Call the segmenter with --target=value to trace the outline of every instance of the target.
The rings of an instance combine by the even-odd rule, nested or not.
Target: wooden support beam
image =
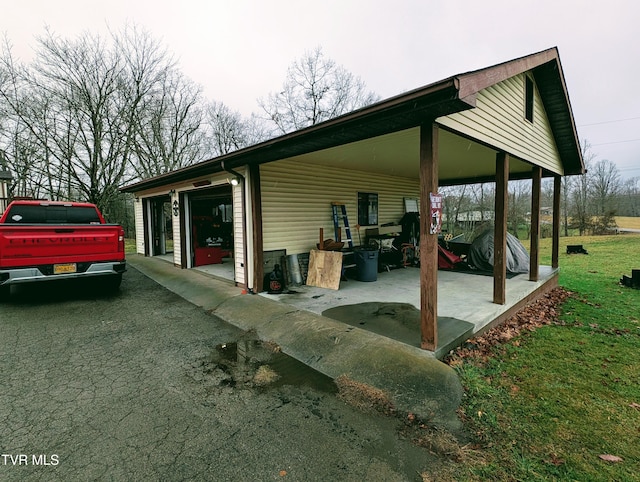
[[[151,227],[149,217],[149,210],[148,203],[149,205],[149,200],[145,198],[138,198],[137,202],[141,202],[142,204],[143,221],[144,227],[144,256],[152,256],[151,247],[151,237],[150,233]]]
[[[557,174],[554,178],[553,205],[553,219],[552,223],[553,227],[552,240],[552,268],[556,270],[559,266],[559,248],[560,226],[560,218],[561,214],[560,210],[561,188],[561,177]]]
[[[538,281],[539,277],[539,247],[540,225],[540,210],[542,171],[542,167],[537,166],[533,167],[532,180],[531,221],[530,240],[530,262],[529,281]]]
[[[494,263],[493,276],[494,280],[493,295],[493,303],[505,305],[506,301],[506,245],[507,223],[508,189],[509,163],[509,157],[507,153],[503,152],[499,152],[496,157],[496,177],[495,210],[494,245]]]
[[[184,240],[186,240],[186,229],[188,224],[186,218],[185,193],[181,192],[179,194],[179,222],[180,240],[183,240],[180,244],[181,258],[180,268],[185,269],[188,267],[187,260],[187,244]]]
[[[430,193],[436,193],[438,189],[438,127],[434,122],[422,124],[420,132],[420,184],[421,188],[420,195],[420,253],[421,327],[421,349],[435,351],[437,346],[437,306],[438,234],[430,234]]]
[[[262,216],[261,190],[260,169],[260,165],[249,165],[250,179],[250,184],[251,201],[253,244],[253,291],[257,293],[263,290],[264,266]],[[244,246],[245,254],[247,251],[248,247]],[[244,281],[248,284],[248,279]]]

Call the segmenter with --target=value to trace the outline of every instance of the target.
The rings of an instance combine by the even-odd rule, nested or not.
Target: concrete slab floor
[[[411,267],[378,273],[377,280],[372,282],[362,282],[351,278],[341,282],[339,291],[308,286],[291,286],[286,294],[259,293],[263,297],[290,305],[298,309],[327,317],[415,347],[420,347],[419,311],[420,307],[420,269]],[[521,274],[506,280],[506,305],[493,304],[493,276],[443,270],[438,270],[438,348],[433,355],[440,359],[451,350],[491,324],[552,279],[558,272],[547,265],[539,268],[539,282],[528,281],[528,274]],[[372,310],[371,305],[376,303],[401,304],[415,308],[416,313],[411,322],[402,326],[394,316],[378,316],[378,307]],[[171,269],[172,276],[188,277],[189,272],[197,272],[216,280],[223,280],[219,270],[223,265],[211,265],[188,270]],[[359,307],[359,311],[340,311],[340,307]],[[153,257],[163,265],[174,266],[160,257]],[[196,291],[203,290],[202,297],[207,297],[208,291],[196,284]],[[194,288],[190,288],[188,299],[194,297]],[[231,282],[225,281],[229,289],[233,290]],[[367,317],[368,312],[377,315]],[[390,308],[385,306],[383,312]]]
[[[529,281],[528,274],[521,274],[506,280],[506,305],[493,304],[493,278],[489,276],[444,270],[438,270],[438,294],[439,346],[446,348],[449,343],[461,335],[456,331],[464,330],[467,322],[472,325],[469,336],[480,331],[525,298],[549,281],[558,272],[548,266],[540,266],[538,282]],[[377,281],[363,282],[351,279],[341,282],[339,290],[333,290],[302,285],[290,287],[289,294],[277,294],[259,293],[263,296],[292,305],[297,308],[320,314],[339,306],[378,302],[407,303],[420,310],[420,269],[410,267],[378,273]],[[447,331],[446,325],[451,319],[465,322],[451,332]],[[420,332],[416,329],[414,346],[420,346]],[[406,333],[402,333],[402,339],[397,337],[400,341],[407,342]]]

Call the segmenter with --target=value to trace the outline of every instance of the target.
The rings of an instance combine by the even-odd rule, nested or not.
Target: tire
[[[102,285],[104,290],[109,293],[113,293],[119,290],[122,280],[122,274],[115,275],[111,275],[105,278]]]
[[[9,285],[1,285],[0,288],[0,302],[4,301],[9,299],[10,295],[11,286]]]

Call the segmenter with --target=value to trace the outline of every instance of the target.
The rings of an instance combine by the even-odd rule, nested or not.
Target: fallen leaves
[[[614,455],[608,454],[603,454],[599,455],[599,458],[605,461],[615,463],[622,462],[623,460],[622,458]]]
[[[485,363],[492,354],[492,348],[509,342],[516,347],[521,345],[520,339],[513,339],[520,336],[523,332],[534,331],[540,327],[557,321],[559,314],[558,307],[573,293],[560,287],[558,287],[545,294],[535,302],[527,306],[503,323],[497,326],[480,336],[471,339],[463,346],[459,347],[450,354],[445,360],[451,366],[459,365],[462,359],[469,358],[474,358]]]
[[[565,460],[561,458],[556,454],[554,453],[553,452],[545,462],[555,466],[560,466],[564,464],[565,464]]]
[[[356,408],[368,413],[372,413],[377,412],[389,415],[396,414],[396,409],[391,398],[386,392],[377,388],[352,379],[345,375],[342,375],[335,379],[336,386],[338,387],[338,398]]]

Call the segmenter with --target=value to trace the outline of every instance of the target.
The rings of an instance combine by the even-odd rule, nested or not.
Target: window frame
[[[524,96],[524,116],[526,120],[533,124],[534,122],[534,114],[535,92],[535,85],[532,79],[527,75],[525,75]]]
[[[377,226],[379,222],[378,216],[379,210],[379,193],[357,191],[357,201],[358,223],[359,226]]]

